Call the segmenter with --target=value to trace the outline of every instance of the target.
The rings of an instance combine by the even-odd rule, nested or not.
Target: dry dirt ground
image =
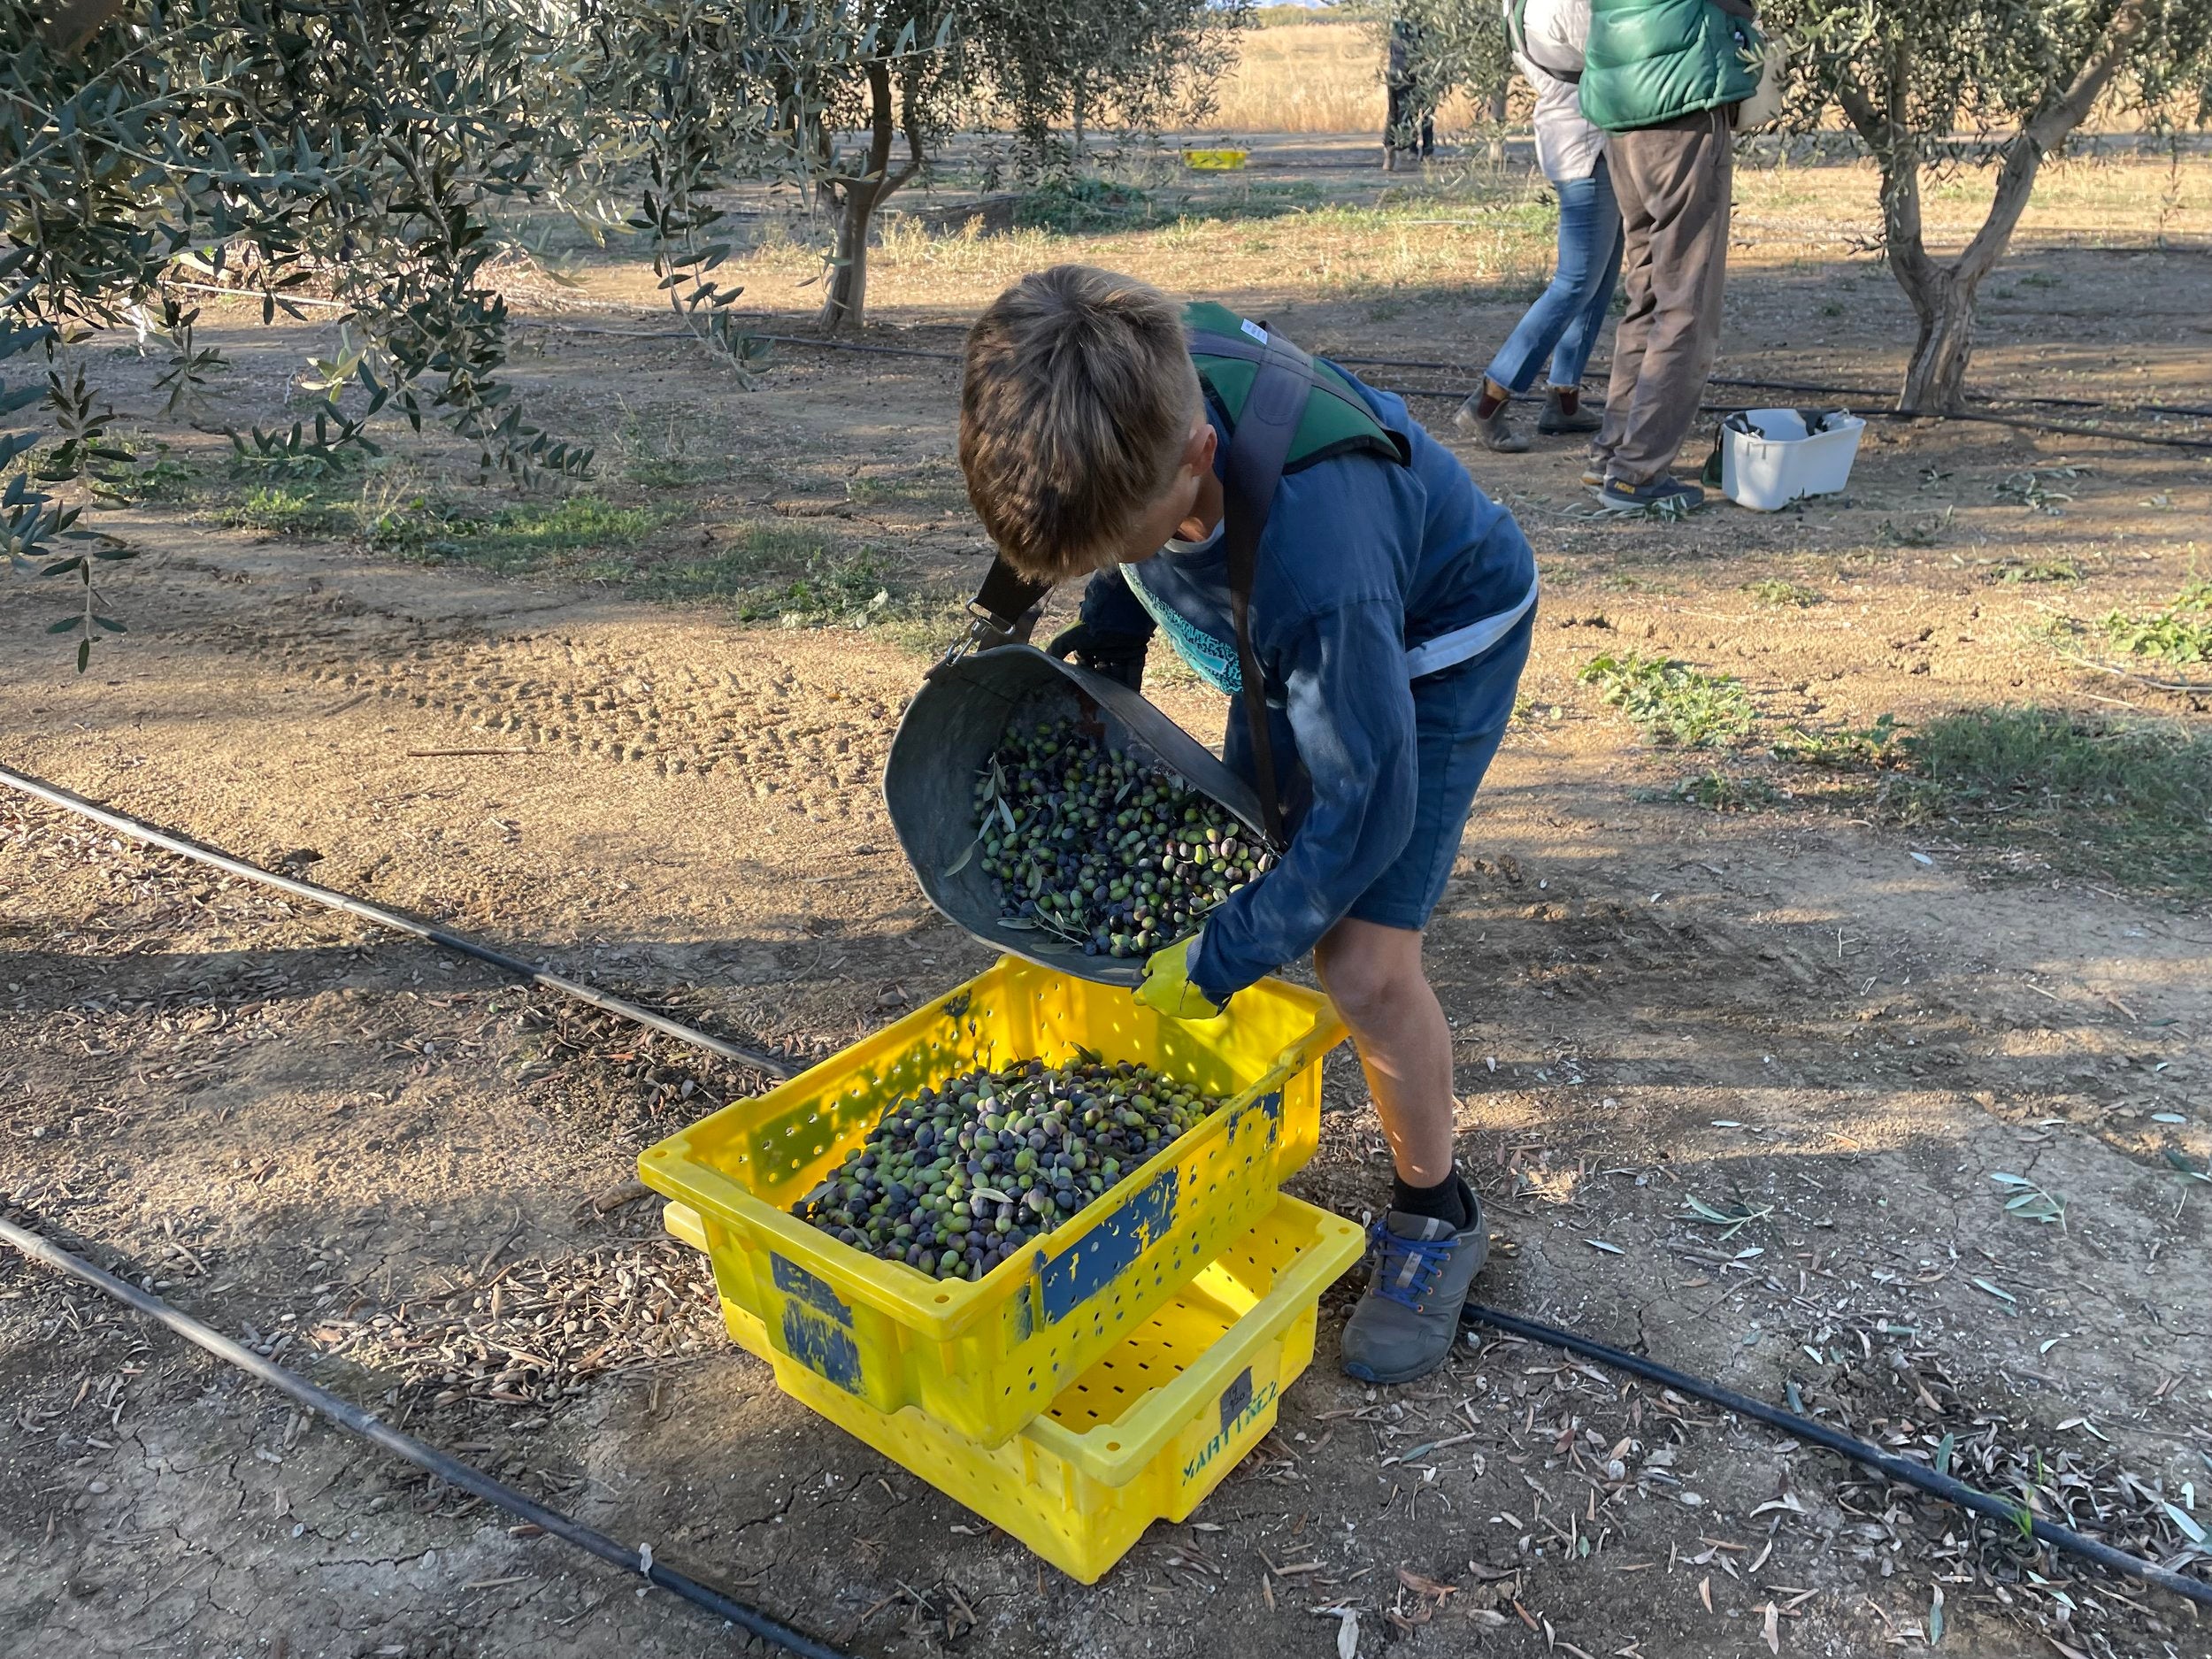
[[[1526,695],[1432,933],[1432,968],[1460,1039],[1463,1145],[1498,1238],[1482,1294],[1916,1453],[2170,1561],[2212,1517],[2212,1194],[2169,1161],[2211,1157],[2212,926],[2200,905],[2085,872],[2051,843],[1896,824],[1766,756],[1778,733],[2016,701],[2201,722],[2201,701],[2079,666],[2038,631],[2053,616],[2155,604],[2188,577],[2212,500],[2207,455],[1983,426],[1875,425],[1847,496],[1763,518],[1720,508],[1686,526],[1591,519],[1565,449],[1469,460],[1528,526],[1548,588]],[[2205,1655],[2212,1628],[2178,1600],[2062,1563],[1763,1429],[1514,1341],[1485,1341],[1417,1386],[1367,1390],[1329,1363],[1353,1283],[1325,1300],[1320,1355],[1264,1445],[1184,1527],[1157,1526],[1099,1587],[1083,1588],[789,1401],[723,1338],[702,1271],[620,1188],[641,1147],[759,1080],[416,943],[130,845],[59,812],[0,797],[0,1195],[16,1214],[125,1260],[174,1302],[597,1525],[705,1573],[860,1654],[1329,1654],[1356,1611],[1360,1654],[1860,1655],[1924,1644],[1978,1655]],[[597,442],[618,536],[518,575],[397,555],[265,501],[257,529],[208,434],[154,417],[153,365],[105,339],[96,376],[188,481],[96,519],[140,554],[112,596],[134,626],[78,677],[21,588],[1,622],[0,754],[7,764],[259,860],[423,913],[797,1059],[826,1054],[986,965],[985,953],[927,909],[895,851],[875,779],[929,637],[983,555],[951,472],[954,373],[937,360],[794,351],[755,393],[655,329],[634,268],[594,273],[598,310],[540,311],[517,376],[550,426]],[[0,1264],[0,1653],[50,1658],[428,1659],[719,1654],[735,1636],[360,1447],[127,1316],[11,1258]],[[2190,241],[2162,251],[2144,232],[2163,173],[2143,169],[2127,215],[2055,203],[1999,283],[1978,380],[2211,402],[2201,183]],[[1878,386],[1895,373],[1901,305],[1883,273],[1847,257],[1870,198],[1856,179],[1746,188],[1724,373]],[[1340,352],[1478,362],[1523,297],[1501,280],[1341,291],[1289,272],[1227,296]],[[1627,646],[1740,674],[1762,714],[1758,737],[1715,758],[1650,749],[1578,672]],[[794,546],[897,589],[881,626],[741,624],[727,594]],[[1056,247],[970,239],[957,282],[887,260],[875,339],[941,349],[1001,262]],[[1354,1067],[1331,1062],[1323,1151],[1292,1190],[1355,1215],[1386,1192],[1387,1164]],[[315,333],[209,314],[234,364],[206,425],[265,418]],[[463,487],[451,452],[399,443],[371,508]],[[1784,791],[1760,811],[1711,812],[1670,787],[1710,767]],[[1115,245],[1186,290],[1210,266],[1167,231]],[[2063,1202],[2062,1225],[2006,1210],[2016,1175]],[[1167,674],[1161,700],[1202,733],[1219,707]],[[1820,595],[1778,608],[1745,590],[1763,580]]]

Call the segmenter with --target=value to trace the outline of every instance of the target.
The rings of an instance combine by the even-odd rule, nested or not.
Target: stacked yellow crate
[[[732,1336],[772,1363],[780,1386],[1087,1583],[1106,1571],[1153,1518],[1183,1519],[1272,1425],[1280,1393],[1310,1360],[1319,1294],[1360,1256],[1359,1228],[1278,1192],[1317,1144],[1321,1058],[1345,1033],[1324,998],[1272,979],[1242,992],[1222,1020],[1191,1025],[1162,1019],[1120,991],[1009,957],[951,995],[764,1095],[733,1103],[643,1155],[641,1178],[668,1198],[670,1230],[708,1253]],[[1147,1065],[1228,1102],[1032,1247],[973,1281],[943,1281],[843,1244],[790,1213],[899,1100],[966,1071],[1032,1058],[1059,1064],[1079,1051]]]

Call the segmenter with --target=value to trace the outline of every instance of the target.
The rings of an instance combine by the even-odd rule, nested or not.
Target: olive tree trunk
[[[922,148],[917,125],[913,88],[905,86],[903,99],[895,96],[889,62],[879,58],[867,65],[871,119],[867,150],[858,173],[832,174],[823,181],[822,190],[837,212],[836,237],[818,321],[826,332],[833,333],[864,322],[868,243],[874,213],[883,202],[916,174],[922,164]],[[889,165],[895,127],[904,128],[910,156],[895,173]]]
[[[1896,405],[1901,413],[1951,413],[1963,407],[1980,285],[2008,247],[2045,158],[2085,120],[2147,22],[2150,0],[2126,0],[2070,75],[1998,150],[2001,162],[1989,213],[1964,250],[1955,259],[1942,261],[1928,253],[1923,229],[1920,179],[1931,141],[1908,126],[1908,96],[1912,68],[1907,44],[1892,46],[1879,88],[1845,84],[1837,90],[1845,114],[1869,146],[1880,169],[1885,245],[1893,273],[1916,312],[1919,331]]]

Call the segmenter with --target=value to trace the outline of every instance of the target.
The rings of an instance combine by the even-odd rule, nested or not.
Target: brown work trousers
[[[1649,128],[1607,134],[1605,152],[1624,222],[1626,308],[1617,331],[1604,424],[1592,447],[1594,470],[1632,485],[1641,485],[1668,472],[1691,427],[1716,354],[1721,321],[1732,194],[1732,131],[1728,110],[1719,109]]]

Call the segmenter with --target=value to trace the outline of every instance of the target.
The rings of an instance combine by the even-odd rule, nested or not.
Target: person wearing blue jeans
[[[1603,151],[1603,134],[1581,117],[1577,96],[1590,12],[1589,0],[1508,0],[1507,15],[1517,63],[1537,93],[1534,123],[1539,161],[1559,201],[1556,269],[1548,287],[1524,315],[1486,372],[1483,386],[1459,410],[1455,423],[1494,452],[1525,452],[1530,439],[1509,420],[1510,398],[1529,389],[1548,359],[1549,375],[1537,431],[1545,435],[1594,433],[1601,426],[1599,416],[1580,407],[1580,380],[1601,331],[1621,268],[1624,229]]]

